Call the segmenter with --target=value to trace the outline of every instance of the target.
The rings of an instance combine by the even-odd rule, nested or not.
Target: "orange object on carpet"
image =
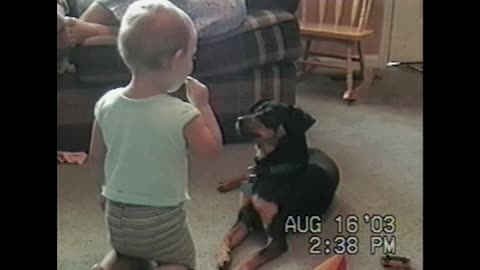
[[[345,256],[339,255],[335,255],[319,265],[312,270],[349,270],[347,266],[347,264]]]

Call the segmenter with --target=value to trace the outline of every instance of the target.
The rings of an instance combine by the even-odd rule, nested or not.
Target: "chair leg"
[[[359,63],[360,63],[361,75],[361,79],[364,80],[368,77],[367,76],[365,66],[365,58],[362,49],[362,45],[361,41],[357,41],[357,48],[360,60]]]
[[[372,69],[368,70],[366,66],[366,61],[365,56],[362,49],[362,41],[358,41],[357,46],[360,59],[360,63],[361,71],[362,81],[366,81],[367,86],[370,87],[375,81],[375,79],[382,79],[382,75],[381,77],[377,72],[377,69]]]
[[[308,57],[310,52],[312,40],[308,39],[306,42],[306,46],[303,57],[303,60],[306,60]]]
[[[357,44],[360,60],[361,70],[362,76],[362,80],[361,84],[353,91],[357,92],[361,90],[363,92],[368,91],[368,90],[372,85],[374,81],[377,77],[379,77],[374,70],[370,68],[369,70],[366,64],[365,56],[362,49],[362,45],[363,45],[362,41],[358,41]]]
[[[343,95],[343,99],[347,101],[354,101],[355,99],[353,95],[353,70],[352,51],[353,43],[348,43],[347,46],[347,54],[346,58],[347,62],[347,70],[346,79],[347,89],[344,93]]]
[[[311,47],[312,40],[308,39],[306,42],[305,51],[304,50],[303,60],[307,60],[309,56]],[[308,66],[308,64],[303,63],[302,70],[302,75],[305,74]]]

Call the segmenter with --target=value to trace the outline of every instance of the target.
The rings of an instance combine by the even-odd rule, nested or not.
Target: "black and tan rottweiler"
[[[250,176],[243,178],[239,178],[223,184],[218,189],[223,192],[231,190],[237,186],[241,186],[241,204],[237,220],[221,244],[216,256],[218,269],[228,269],[232,260],[231,255],[232,250],[242,242],[251,231],[258,231],[266,233],[268,240],[266,246],[254,255],[241,263],[237,270],[253,270],[287,251],[286,231],[285,222],[292,217],[296,220],[308,220],[308,217],[320,217],[330,205],[339,182],[339,170],[335,163],[321,151],[307,148],[306,133],[316,121],[312,116],[298,108],[266,100],[262,100],[253,105],[249,114],[238,118],[237,123],[237,129],[240,135],[250,138],[255,142],[256,154],[254,165],[250,167]],[[307,224],[296,224],[303,227]]]

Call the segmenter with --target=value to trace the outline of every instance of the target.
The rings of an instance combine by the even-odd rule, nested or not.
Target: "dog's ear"
[[[252,106],[249,110],[249,113],[254,113],[257,108],[266,103],[271,102],[271,100],[269,99],[261,99],[254,104]]]
[[[316,119],[311,115],[310,114],[303,111],[302,109],[294,107],[290,105],[289,107],[291,115],[289,123],[288,123],[291,128],[296,131],[304,133],[308,130],[316,123]]]

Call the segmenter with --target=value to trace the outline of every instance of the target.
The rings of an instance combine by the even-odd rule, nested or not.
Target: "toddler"
[[[195,249],[186,219],[183,203],[190,198],[187,190],[188,176],[187,152],[191,151],[202,158],[215,158],[222,150],[222,135],[209,103],[208,88],[189,75],[193,68],[193,61],[197,45],[197,34],[193,22],[186,13],[166,0],[139,0],[130,5],[121,21],[118,37],[118,48],[121,56],[132,73],[129,85],[108,91],[95,105],[90,160],[97,176],[101,203],[105,213],[109,239],[113,249],[100,264],[96,264],[91,270],[147,269],[153,265],[159,270],[176,269],[180,270],[195,269]],[[168,94],[180,88],[185,83],[189,103]]]

